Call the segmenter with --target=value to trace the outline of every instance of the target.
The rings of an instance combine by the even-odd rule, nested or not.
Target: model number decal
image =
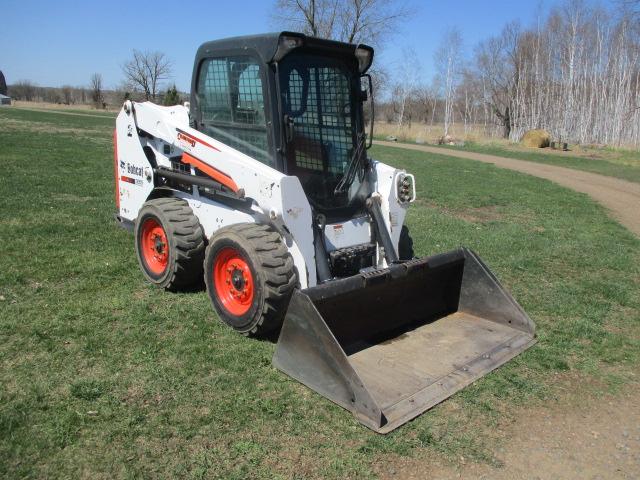
[[[143,181],[140,179],[134,179],[134,178],[122,175],[121,178],[122,181],[128,183],[138,186],[142,186],[143,185]]]

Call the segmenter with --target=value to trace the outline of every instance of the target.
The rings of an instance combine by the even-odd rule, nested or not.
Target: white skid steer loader
[[[118,117],[114,134],[117,220],[134,231],[136,253],[146,279],[169,290],[183,289],[204,280],[212,304],[222,321],[243,334],[259,336],[280,332],[272,363],[279,369],[352,412],[363,424],[380,433],[391,431],[517,355],[535,342],[534,324],[476,254],[465,248],[424,258],[414,258],[411,238],[404,222],[406,209],[415,198],[414,176],[367,157],[372,132],[365,134],[364,104],[372,100],[371,79],[366,73],[373,60],[372,48],[318,39],[289,32],[217,40],[202,45],[196,54],[189,105],[169,107],[126,101]]]

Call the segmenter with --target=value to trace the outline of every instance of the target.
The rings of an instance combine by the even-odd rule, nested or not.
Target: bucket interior
[[[486,355],[490,355],[496,348],[517,339],[522,333],[510,327],[462,312],[455,312],[432,322],[409,329],[397,336],[378,343],[372,343],[347,356],[350,362],[382,410],[391,416],[390,410],[394,405],[435,384],[472,362]]]
[[[433,268],[417,268],[395,277],[388,275],[381,278],[365,279],[364,285],[345,283],[343,290],[337,289],[330,295],[315,295],[311,297],[316,308],[340,345],[347,354],[356,352],[372,344],[376,344],[400,336],[405,332],[445,317],[457,311],[459,302],[464,265],[464,258],[456,256]]]

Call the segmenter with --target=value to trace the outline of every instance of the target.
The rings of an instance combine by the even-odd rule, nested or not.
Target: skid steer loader
[[[411,236],[404,222],[406,209],[415,198],[414,176],[367,157],[372,136],[363,113],[367,101],[373,110],[371,79],[367,73],[374,55],[370,47],[317,39],[290,32],[216,40],[202,45],[196,53],[189,104],[171,107],[126,101],[117,118],[114,136],[117,220],[134,232],[136,253],[143,273],[150,282],[170,290],[186,289],[204,279],[208,295],[221,320],[244,335],[263,336],[280,332],[273,359],[274,366],[352,412],[363,424],[380,433],[390,432],[534,344],[534,324],[476,254],[465,248],[423,258],[414,258]]]

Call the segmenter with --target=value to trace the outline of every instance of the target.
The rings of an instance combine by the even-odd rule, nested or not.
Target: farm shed
[[[0,105],[11,105],[11,97],[4,95],[0,94]]]

